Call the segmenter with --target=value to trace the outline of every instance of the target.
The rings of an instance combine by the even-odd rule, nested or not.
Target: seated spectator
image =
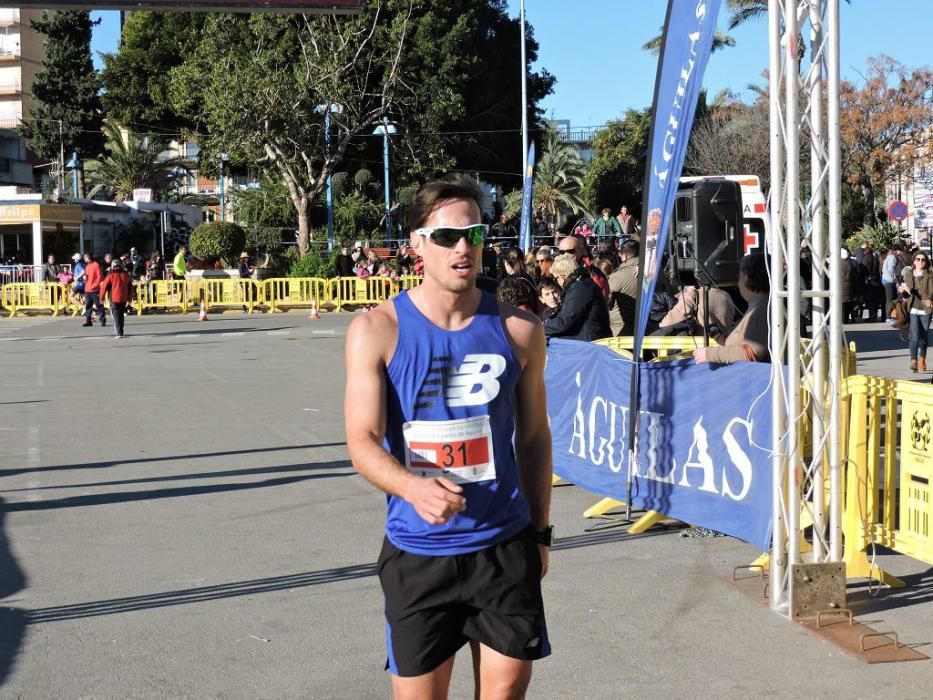
[[[562,291],[560,286],[554,278],[550,276],[546,276],[541,278],[538,284],[538,293],[539,305],[541,309],[540,317],[543,321],[549,319],[557,313],[560,307],[562,299]]]
[[[496,295],[499,300],[525,311],[535,312],[535,297],[532,289],[527,285],[523,279],[515,277],[507,277],[500,282],[496,292]]]
[[[765,255],[758,253],[745,256],[741,261],[740,270],[739,289],[742,296],[748,303],[748,309],[739,323],[726,339],[724,345],[719,347],[700,348],[694,351],[694,358],[697,363],[731,364],[736,362],[749,361],[769,362],[770,358],[768,345],[769,329],[768,309],[770,285]]]
[[[552,267],[553,276],[563,290],[563,300],[559,310],[556,314],[544,322],[545,335],[549,338],[558,337],[589,341],[609,337],[610,333],[608,310],[605,299],[599,288],[591,278],[588,268],[580,266],[573,255],[565,255],[558,256]]]
[[[703,301],[703,292],[698,286],[691,285],[685,287],[675,295],[676,303],[659,323],[659,331],[655,334],[672,335],[687,335],[700,336],[704,335],[704,326],[708,320],[710,337],[723,344],[733,329],[736,312],[736,308],[729,294],[722,289],[710,288],[708,292],[710,309],[708,319]]]

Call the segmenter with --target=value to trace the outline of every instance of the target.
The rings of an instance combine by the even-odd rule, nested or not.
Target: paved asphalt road
[[[350,315],[327,315],[319,322],[297,312],[273,315],[227,315],[199,324],[191,315],[131,317],[124,341],[112,340],[108,329],[82,328],[76,319],[0,319],[0,698],[383,698],[389,695],[385,672],[381,592],[373,568],[381,537],[385,502],[348,465],[343,432],[343,341]],[[732,568],[755,557],[754,549],[730,538],[688,539],[675,530],[658,529],[630,537],[618,529],[590,532],[581,512],[598,498],[573,487],[555,489],[553,510],[559,538],[544,585],[554,655],[536,667],[530,698],[665,698],[842,697],[929,698],[933,687],[933,661],[870,667],[742,596],[730,584]],[[850,601],[877,628],[897,629],[902,640],[933,651],[933,570],[903,556],[881,555],[882,565],[910,581],[910,588],[869,599],[863,587],[852,587]],[[906,364],[904,345],[894,346],[890,332],[869,324],[852,329],[876,356],[859,367],[863,371]],[[468,659],[462,655],[455,671],[453,697],[471,697]]]

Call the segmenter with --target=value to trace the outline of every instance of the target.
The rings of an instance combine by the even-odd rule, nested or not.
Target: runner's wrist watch
[[[552,547],[554,529],[553,525],[550,525],[541,530],[536,530],[534,533],[536,544]]]

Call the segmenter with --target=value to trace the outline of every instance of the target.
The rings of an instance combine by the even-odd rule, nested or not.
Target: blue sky
[[[558,78],[554,93],[543,103],[548,117],[569,119],[576,126],[601,124],[610,119],[621,117],[627,108],[641,108],[651,104],[657,59],[639,47],[658,32],[663,23],[666,0],[526,0],[526,14],[540,46],[537,68],[545,68]],[[841,2],[841,62],[843,78],[860,83],[859,74],[864,72],[866,57],[887,53],[910,67],[933,63],[930,44],[933,21],[933,1],[924,0],[854,0],[849,4]],[[748,99],[747,84],[760,82],[768,60],[767,20],[763,18],[731,33],[737,44],[711,56],[704,81],[711,95],[726,87]],[[95,30],[94,51],[115,51],[119,32],[119,12],[95,12],[103,23]],[[518,16],[519,0],[507,0],[511,15]],[[719,24],[725,29],[726,13],[723,9]]]

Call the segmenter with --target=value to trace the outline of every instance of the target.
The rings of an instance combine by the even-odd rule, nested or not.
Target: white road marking
[[[335,335],[336,333],[337,332],[333,329],[329,329],[331,330],[312,330],[312,334],[317,335]]]
[[[37,367],[37,387],[44,387],[44,363],[39,363]]]
[[[37,425],[29,428],[28,434],[27,451],[27,460],[28,464],[31,469],[38,469],[41,464],[40,444],[40,429]],[[26,500],[33,502],[42,500],[39,492],[28,493]],[[32,480],[27,484],[30,489],[36,489],[42,484],[37,480]]]
[[[267,332],[267,335],[274,336],[286,336],[291,334],[291,330],[273,330]]]

